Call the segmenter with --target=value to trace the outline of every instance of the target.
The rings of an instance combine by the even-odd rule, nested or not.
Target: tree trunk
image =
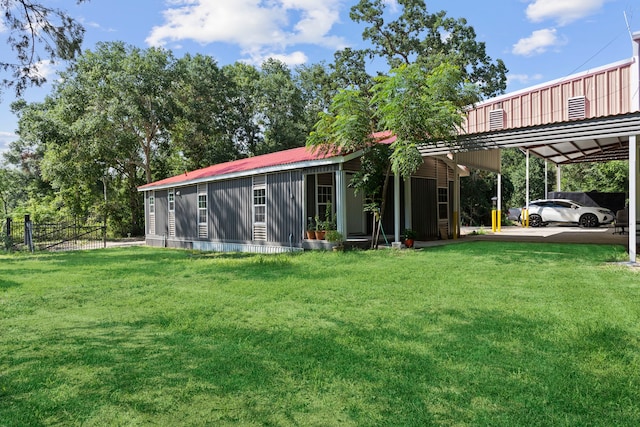
[[[373,248],[378,250],[378,243],[384,215],[386,206],[388,185],[389,177],[391,170],[391,163],[389,163],[385,176],[382,193],[382,199],[381,204],[380,213],[378,217],[377,230],[376,228],[375,236],[373,242]]]

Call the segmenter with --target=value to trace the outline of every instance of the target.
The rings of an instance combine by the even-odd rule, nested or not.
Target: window
[[[267,217],[266,201],[267,203],[266,182],[266,175],[253,177],[253,183],[252,187],[253,191],[253,240],[267,241],[267,227],[266,225]]]
[[[170,189],[168,192],[168,208],[169,212],[173,212],[175,209],[175,193],[174,189]]]
[[[254,215],[254,223],[266,223],[266,188],[254,188],[253,193]]]
[[[198,238],[207,238],[208,236],[207,213],[208,209],[207,190],[207,184],[198,184],[197,188],[198,218]]]
[[[156,234],[155,223],[155,192],[151,192],[149,195],[148,201],[149,213],[149,222],[148,226],[149,228],[148,230],[149,234],[154,235]]]
[[[170,237],[175,237],[175,189],[169,189],[168,192],[168,233]]]
[[[332,206],[333,198],[333,186],[322,185],[318,185],[317,192],[317,210],[319,218],[323,221],[327,220],[326,215],[327,208]]]
[[[438,205],[439,219],[448,219],[448,188],[438,188]]]
[[[199,194],[198,197],[198,223],[201,224],[206,224],[207,220],[207,195],[205,194]]]

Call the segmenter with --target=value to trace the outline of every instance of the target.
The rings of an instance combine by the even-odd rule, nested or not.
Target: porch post
[[[347,234],[347,226],[346,222],[347,214],[347,203],[346,192],[347,194],[346,176],[345,171],[341,168],[335,172],[336,182],[336,207],[337,231],[341,233],[346,240]]]
[[[404,182],[404,189],[405,203],[404,208],[405,228],[413,228],[412,219],[412,212],[411,181],[411,177],[408,177]]]
[[[557,192],[561,192],[561,166],[560,164],[556,164],[556,190]]]
[[[394,173],[394,242],[400,242],[400,217],[401,213],[400,198],[400,173]]]
[[[457,160],[457,156],[458,155],[454,154],[454,172],[453,203],[453,217],[451,221],[452,227],[452,231],[453,239],[457,239],[460,234],[460,177],[458,164]]]
[[[629,216],[629,242],[629,259],[631,263],[636,263],[637,228],[638,212],[637,208],[638,196],[637,190],[638,168],[637,160],[638,154],[637,135],[629,136]]]

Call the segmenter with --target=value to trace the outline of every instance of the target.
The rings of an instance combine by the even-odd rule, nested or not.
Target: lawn
[[[293,255],[216,254],[140,247],[51,254],[0,254],[0,426],[230,425],[253,426],[640,426],[640,273],[618,262],[627,258],[622,248],[612,246],[471,242],[413,251],[316,252]]]

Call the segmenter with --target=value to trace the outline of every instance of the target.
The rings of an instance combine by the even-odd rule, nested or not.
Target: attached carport
[[[627,160],[629,164],[629,218],[636,218],[636,221],[630,221],[628,239],[630,262],[636,263],[636,239],[638,211],[638,145],[637,140],[640,133],[640,111],[633,113],[541,125],[521,128],[461,136],[454,144],[438,144],[419,147],[423,156],[446,156],[458,163],[473,167],[492,171],[498,173],[498,210],[501,210],[501,199],[500,150],[504,148],[520,148],[528,154],[532,154],[553,163],[559,169],[563,164],[617,160]],[[459,207],[459,191],[454,196]],[[456,223],[454,230],[458,228]]]

